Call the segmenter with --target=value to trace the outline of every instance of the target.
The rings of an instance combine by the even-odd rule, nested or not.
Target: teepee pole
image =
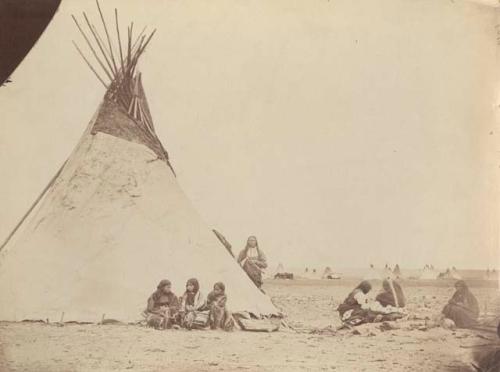
[[[88,19],[87,15],[83,11],[84,18],[90,31],[94,38],[110,70],[112,75],[116,75],[115,74],[115,72],[108,57],[106,52],[104,50],[103,46],[99,40],[97,32]],[[114,77],[114,76],[109,78],[113,81]]]
[[[95,26],[92,23],[92,28],[93,32],[97,38],[98,38],[99,42],[103,48],[106,53],[106,55],[109,59],[109,52],[105,45],[105,44],[98,32]]]
[[[143,45],[141,40],[141,47],[136,53],[136,64],[139,57],[140,57],[149,43],[156,32],[156,29],[154,29],[152,33],[149,36],[144,44]]]
[[[144,43],[145,36],[142,37],[139,45],[137,51],[136,51],[134,56],[133,61],[131,64],[130,70],[133,75],[133,73],[137,64],[138,60],[151,40],[154,35],[156,31],[156,29],[155,28]]]
[[[140,41],[136,50],[132,52],[132,58],[130,63],[128,67],[128,70],[131,77],[134,75],[134,72],[136,64],[138,60],[139,55],[138,54],[141,47],[144,41],[145,37],[146,36],[142,36]]]
[[[132,48],[131,43],[133,28],[133,21],[130,26],[127,28],[128,34],[127,43],[128,41],[127,56],[127,69],[130,64],[131,54],[131,52]]]
[[[33,210],[43,197],[51,186],[52,186],[57,177],[59,176],[63,169],[66,164],[67,160],[66,160],[41,193],[37,198],[32,205],[28,210],[23,216],[19,222],[14,228],[0,247],[0,253],[2,250],[7,244],[20,227],[24,222],[28,216]]]
[[[132,56],[136,51],[135,47],[136,49],[137,44],[143,35],[147,27],[146,25],[139,34],[135,41],[132,45],[131,52]]]
[[[101,10],[100,5],[98,0],[96,0],[97,7],[102,21],[105,32],[108,42],[111,60],[113,64],[114,68],[115,74],[117,74],[117,69],[114,57],[112,44],[111,41],[107,28],[105,20]]]
[[[81,56],[87,64],[88,66],[98,79],[103,85],[107,90],[108,88],[108,87],[104,81],[99,75],[87,59],[82,52],[78,46],[73,40],[73,44]]]
[[[122,48],[120,33],[119,29],[118,16],[118,12],[116,8],[115,9],[115,20],[117,36],[119,49],[120,56],[121,68],[122,74],[124,70],[124,64]]]
[[[79,24],[74,15],[72,15],[72,17],[80,32],[86,41],[89,47],[102,69],[103,69],[110,80],[113,81],[113,78],[98,56],[90,41]]]

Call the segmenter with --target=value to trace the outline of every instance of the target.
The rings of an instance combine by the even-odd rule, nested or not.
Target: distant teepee
[[[402,276],[402,274],[399,264],[396,264],[393,270],[394,279],[395,278],[401,278]]]
[[[322,277],[322,279],[339,279],[341,278],[340,275],[335,273],[331,268],[332,267],[327,266],[324,271]]]
[[[436,270],[435,270],[433,266],[429,265],[425,265],[422,271],[420,272],[419,279],[424,280],[433,280],[438,278],[439,276],[439,272]]]
[[[179,295],[188,277],[197,277],[206,293],[218,281],[225,282],[229,308],[235,311],[247,311],[258,316],[278,313],[268,297],[258,290],[205,224],[182,191],[177,181],[167,153],[156,134],[137,66],[138,61],[154,34],[137,36],[134,41],[132,25],[128,28],[127,41],[122,48],[117,14],[115,9],[116,42],[112,43],[110,34],[99,7],[105,35],[101,37],[84,13],[87,31],[74,19],[102,72],[92,65],[77,46],[80,53],[106,90],[104,98],[74,151],[4,244],[0,252],[0,320],[16,321],[32,319],[100,322],[104,317],[124,321],[139,320],[147,298],[160,280],[166,278],[172,281],[174,289]]]
[[[462,276],[461,276],[456,268],[457,267],[452,267],[450,274],[450,277],[453,279],[459,280],[462,279]]]
[[[285,271],[284,267],[282,263],[279,263],[274,273],[275,274],[280,274],[285,273]]]
[[[452,279],[457,280],[461,279],[461,275],[460,275],[455,267],[451,268],[453,269],[447,268],[445,272],[439,273],[438,278],[441,279]]]

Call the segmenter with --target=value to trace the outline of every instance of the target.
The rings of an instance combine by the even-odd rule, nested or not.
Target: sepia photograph
[[[500,2],[496,0],[141,0],[0,0],[0,372],[74,372],[351,371],[500,372],[499,205],[500,143]]]

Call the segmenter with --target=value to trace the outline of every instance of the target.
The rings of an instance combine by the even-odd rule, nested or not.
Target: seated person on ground
[[[477,324],[477,320],[479,316],[479,306],[477,300],[473,294],[472,294],[463,280],[459,280],[455,284],[456,291],[445,307],[443,308],[442,313],[444,317],[452,320],[458,328],[469,328],[474,326]]]
[[[206,328],[208,321],[208,317],[209,311],[208,311],[205,299],[200,290],[199,281],[195,278],[187,280],[186,286],[186,290],[181,300],[181,307],[180,311],[181,317],[181,325],[187,329],[200,328]]]
[[[361,319],[364,314],[364,312],[361,307],[362,303],[366,303],[366,298],[368,294],[372,288],[371,284],[367,281],[363,281],[352,291],[351,291],[343,303],[338,306],[337,310],[339,313],[340,317],[343,321],[352,320],[352,326],[356,323],[355,319],[359,319],[359,325],[363,322]]]
[[[378,302],[384,307],[390,306],[395,307],[401,308],[405,307],[405,297],[401,287],[397,282],[387,279],[383,281],[383,291],[377,295],[376,300]]]
[[[207,299],[207,306],[209,310],[209,324],[211,329],[222,329],[228,331],[233,330],[234,326],[234,321],[230,312],[226,308],[227,297],[225,293],[225,285],[221,282],[215,283],[213,291],[208,294]]]
[[[372,288],[371,284],[367,281],[363,281],[354,289],[337,309],[344,325],[353,326],[372,322],[394,320],[401,318],[403,315],[400,309],[390,306],[384,307],[378,302],[373,300],[370,292]]]
[[[164,279],[158,284],[157,289],[149,298],[147,302],[147,307],[143,314],[146,318],[148,326],[160,329],[170,328],[174,323],[175,318],[179,309],[179,302],[177,297],[171,290],[171,281]]]

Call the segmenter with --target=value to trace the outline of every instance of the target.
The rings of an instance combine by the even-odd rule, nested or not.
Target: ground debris
[[[329,325],[331,326],[329,326],[322,328],[316,328],[312,329],[309,333],[311,334],[326,335],[332,335],[332,336],[337,334],[337,330],[336,327]]]
[[[151,352],[165,352],[167,351],[162,349],[156,348],[152,348],[154,349],[147,349],[144,351]]]
[[[382,331],[384,331],[400,329],[401,327],[397,324],[393,322],[382,322],[379,326],[378,328]]]

